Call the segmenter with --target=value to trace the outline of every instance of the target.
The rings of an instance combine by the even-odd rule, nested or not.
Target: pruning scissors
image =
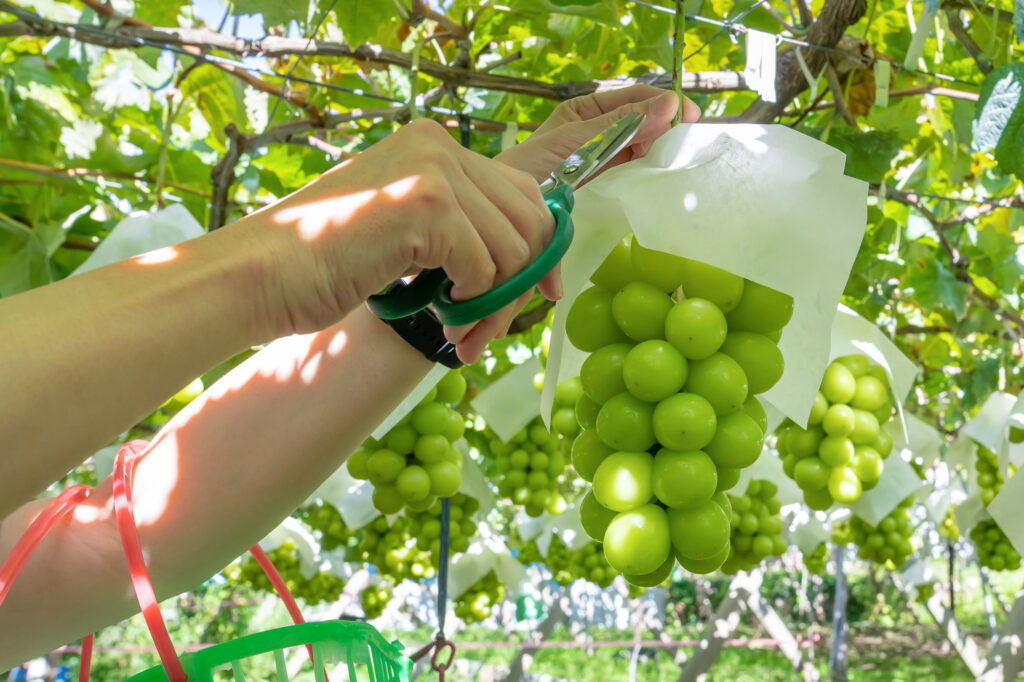
[[[532,288],[562,259],[573,239],[574,229],[571,214],[574,204],[573,189],[601,168],[631,141],[646,118],[645,114],[633,113],[611,125],[569,156],[540,186],[545,201],[556,221],[555,233],[541,254],[521,271],[498,286],[472,299],[456,302],[450,296],[452,282],[441,268],[424,270],[408,285],[398,279],[380,293],[369,297],[367,302],[373,313],[385,321],[406,317],[431,305],[441,323],[451,326],[470,324],[486,317],[508,305]]]

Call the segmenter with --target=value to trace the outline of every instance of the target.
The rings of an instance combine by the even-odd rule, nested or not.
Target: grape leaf
[[[1024,180],[1024,155],[1021,151],[1024,147],[1024,62],[1005,65],[991,72],[986,79],[981,92],[973,128],[974,146],[979,151],[995,150],[995,158],[1001,169]]]
[[[934,259],[923,263],[917,262],[905,280],[905,285],[913,289],[915,300],[926,310],[937,307],[952,310],[958,319],[964,316],[966,306],[967,284],[959,280],[941,263]]]
[[[291,0],[284,2],[277,0],[237,0],[233,4],[233,13],[238,14],[261,14],[266,27],[285,26],[293,20],[298,21],[300,25],[304,25],[308,15],[308,0],[302,1]]]
[[[900,141],[895,135],[881,131],[859,132],[851,130],[834,128],[830,132],[827,143],[846,153],[846,174],[868,182],[878,182],[882,180],[889,168],[901,145]]]
[[[9,296],[50,282],[51,278],[46,247],[33,230],[4,215],[0,215],[0,297]]]

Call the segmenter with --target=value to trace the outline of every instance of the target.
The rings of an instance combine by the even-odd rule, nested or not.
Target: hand
[[[676,94],[648,85],[635,85],[620,90],[598,93],[562,102],[547,120],[525,141],[498,155],[497,160],[530,174],[539,183],[546,179],[567,156],[613,123],[633,112],[647,113],[646,120],[629,145],[607,163],[594,177],[611,167],[645,155],[653,141],[669,129],[678,107]],[[447,339],[460,345],[460,358],[465,347],[467,357],[477,358],[490,337],[469,336],[467,328],[446,329]],[[556,289],[561,296],[560,271],[557,265],[541,282],[541,292]],[[684,97],[682,122],[693,122],[699,119],[700,109],[690,100]],[[529,298],[528,294],[513,306],[517,312]],[[501,334],[505,333],[515,317],[508,317]]]
[[[462,300],[480,295],[515,274],[540,253],[553,232],[554,221],[532,176],[462,148],[439,124],[423,119],[408,125],[279,202],[244,219],[259,238],[266,240],[276,266],[264,293],[268,320],[274,335],[318,330],[330,325],[397,278],[428,268],[443,268],[453,281],[452,298]],[[526,300],[520,301],[461,332],[460,358],[472,362],[489,339],[505,328]],[[540,288],[548,297],[559,297],[558,281],[550,277]]]
[[[647,114],[645,122],[629,145],[605,165],[600,172],[630,160],[644,156],[654,141],[669,129],[679,106],[675,94],[653,86],[640,84],[617,90],[596,93],[561,102],[549,118],[525,141],[499,154],[496,158],[506,164],[529,173],[539,182],[544,181],[567,156],[610,125],[631,113],[638,112]],[[684,97],[681,121],[685,123],[696,122],[700,116],[700,109],[690,100]]]

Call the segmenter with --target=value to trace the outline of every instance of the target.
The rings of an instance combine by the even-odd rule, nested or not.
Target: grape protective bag
[[[522,364],[517,366],[481,391],[471,402],[473,409],[499,437],[504,442],[508,442],[534,418],[540,413],[540,397],[533,382],[535,375],[543,370],[539,358],[533,357]]]
[[[745,493],[748,484],[753,480],[765,480],[774,483],[778,488],[776,496],[782,506],[803,503],[803,493],[792,478],[786,477],[780,458],[771,452],[762,451],[762,455],[751,465],[741,470],[738,482],[728,492],[736,495]]]
[[[1019,467],[1024,457],[1024,448],[1019,444],[1011,444],[1007,436],[1011,424],[1020,420],[1024,411],[1024,404],[1014,395],[1003,392],[995,392],[988,397],[977,414],[961,428],[961,433],[996,453],[999,459],[1000,470],[1005,478],[1011,461]]]
[[[489,572],[493,570],[498,580],[506,586],[508,594],[514,591],[525,576],[525,568],[513,558],[507,546],[497,538],[492,536],[472,543],[467,551],[454,557],[451,561],[448,579],[448,593],[450,598],[455,599],[462,595],[475,583]]]
[[[540,554],[546,560],[553,537],[557,535],[570,550],[578,550],[591,540],[582,527],[579,512],[579,499],[570,503],[562,514],[552,515],[546,511],[537,517],[530,517],[521,508],[517,513],[515,520],[520,536],[525,541],[535,540]]]
[[[795,545],[803,555],[807,555],[814,551],[820,543],[831,541],[831,524],[826,526],[815,515],[810,515],[805,522],[795,527],[788,533],[791,543]]]
[[[578,373],[585,355],[571,346],[565,334],[565,319],[572,304],[612,248],[631,231],[642,246],[691,258],[726,270],[793,296],[795,309],[778,345],[786,362],[782,379],[762,397],[798,424],[805,425],[829,357],[832,321],[866,226],[867,183],[844,176],[845,155],[834,148],[778,124],[679,124],[656,141],[645,157],[611,169],[575,192],[576,236],[561,264],[564,296],[556,305],[540,414],[549,422],[555,386]]]
[[[1024,510],[1024,475],[1016,474],[1004,483],[1000,491],[988,505],[987,512],[1006,535],[1017,552],[1024,553],[1024,525],[1021,521]]]

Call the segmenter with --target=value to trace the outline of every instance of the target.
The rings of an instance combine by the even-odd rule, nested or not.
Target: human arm
[[[3,474],[0,478],[0,519],[44,489],[47,485],[124,432],[189,381],[243,348],[296,332],[311,332],[335,323],[392,280],[419,268],[444,267],[455,283],[454,297],[475,296],[519,270],[541,247],[554,224],[531,176],[463,149],[436,122],[418,121],[405,127],[292,195],[209,235],[0,300],[0,385],[0,442],[4,443]],[[508,314],[508,309],[479,324],[470,340],[482,347]],[[555,296],[551,278],[542,290]]]
[[[135,518],[158,598],[165,598],[196,586],[264,536],[318,487],[426,374],[432,365],[362,306],[339,323],[322,332],[280,339],[235,368],[165,425],[140,460],[134,479]],[[112,512],[111,483],[108,477],[66,523],[62,522],[42,543],[0,608],[0,671],[138,612]],[[6,555],[45,501],[31,502],[0,524],[0,558]]]

